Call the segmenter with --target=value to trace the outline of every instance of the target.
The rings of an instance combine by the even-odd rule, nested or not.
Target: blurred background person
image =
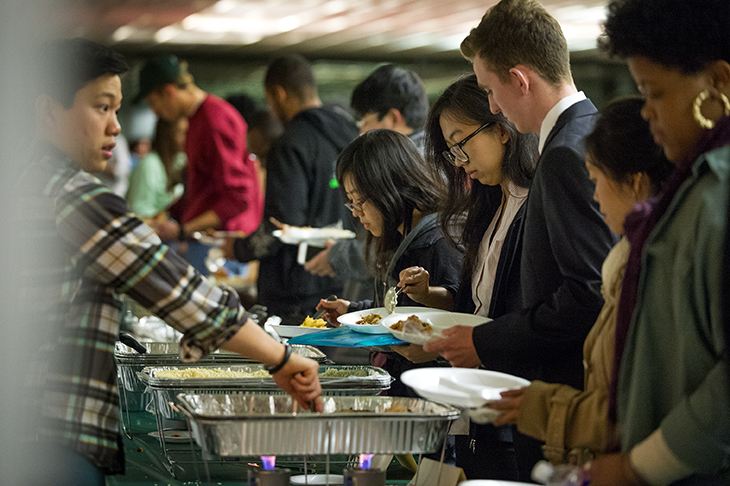
[[[216,96],[207,93],[194,84],[193,76],[187,71],[187,64],[172,55],[161,55],[148,60],[140,70],[137,100],[146,99],[152,109],[158,116],[171,122],[184,116],[189,121],[185,149],[187,160],[184,195],[171,209],[171,215],[178,219],[155,223],[155,229],[164,241],[184,240],[193,232],[211,229],[238,231],[248,234],[254,231],[262,220],[263,202],[257,170],[249,159],[246,147],[246,124],[239,112],[227,102]],[[204,275],[210,273],[205,263],[210,247],[197,241],[189,241],[186,259]]]
[[[160,118],[157,123],[155,136],[152,143],[152,150],[141,159],[132,171],[126,196],[127,202],[131,211],[144,218],[150,218],[165,210],[173,203],[182,196],[183,192],[182,176],[186,161],[185,148],[185,139],[189,121],[185,118],[180,118],[172,122]]]
[[[281,317],[284,324],[300,325],[305,317],[312,314],[321,297],[342,292],[342,280],[327,276],[316,276],[309,273],[297,261],[298,245],[286,245],[270,235],[274,227],[271,217],[282,224],[319,228],[346,223],[347,217],[335,174],[335,163],[339,154],[357,135],[356,121],[339,111],[322,106],[311,64],[301,55],[289,55],[275,59],[269,64],[264,81],[266,97],[271,111],[284,125],[284,133],[272,142],[266,161],[267,176],[264,225],[250,238],[236,240],[234,244],[235,257],[241,261],[259,260],[260,264],[257,286],[259,302],[269,308],[269,313]]]
[[[269,110],[258,110],[251,114],[249,124],[247,135],[247,142],[249,153],[255,157],[258,162],[261,178],[262,185],[265,193],[266,170],[267,160],[272,144],[284,133],[284,126]]]
[[[132,170],[134,169],[141,159],[145,157],[152,149],[152,141],[147,137],[141,137],[130,141],[129,147],[132,159],[131,166]]]

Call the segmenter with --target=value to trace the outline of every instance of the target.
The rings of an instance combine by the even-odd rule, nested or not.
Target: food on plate
[[[326,328],[326,321],[323,319],[314,319],[309,316],[307,316],[304,321],[300,326],[301,327],[320,328]]]
[[[319,374],[320,378],[332,378],[330,377],[344,378],[352,376],[360,377],[364,377],[368,376],[368,371],[364,369],[357,369],[353,370],[341,369],[329,368],[324,372]]]
[[[235,371],[218,368],[184,368],[186,369],[166,370],[161,370],[154,372],[157,378],[177,379],[196,378],[262,378],[271,376],[265,369],[250,372],[244,371]]]
[[[417,315],[411,315],[406,319],[397,322],[389,327],[392,329],[400,332],[409,333],[417,333],[424,334],[429,336],[433,334],[433,329],[430,323],[422,321]]]
[[[361,316],[360,320],[356,321],[356,324],[363,325],[378,325],[382,317],[380,314],[374,313],[369,314]]]

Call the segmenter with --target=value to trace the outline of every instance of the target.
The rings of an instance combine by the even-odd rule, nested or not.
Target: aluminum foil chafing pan
[[[245,378],[163,378],[156,376],[159,371],[189,368],[217,368],[233,371],[255,372],[263,370],[263,365],[195,365],[145,367],[139,374],[139,380],[146,386],[146,390],[154,395],[157,410],[165,419],[178,420],[185,418],[169,404],[177,402],[177,395],[181,393],[198,394],[262,394],[267,396],[285,394],[270,376]],[[320,375],[331,370],[338,372],[365,371],[368,376],[332,377],[319,377],[324,396],[335,396],[376,395],[390,388],[393,379],[387,372],[377,367],[367,366],[320,365]]]
[[[415,398],[393,397],[321,397],[326,410],[321,414],[303,410],[290,396],[179,394],[178,399],[181,410],[189,419],[195,440],[208,453],[218,456],[359,454],[364,453],[395,454],[435,452],[448,432],[450,422],[459,417],[460,411],[450,406]]]
[[[120,342],[116,342],[114,356],[117,365],[120,381],[126,390],[134,392],[144,392],[145,386],[139,379],[138,375],[145,367],[158,366],[168,366],[183,365],[179,355],[179,344],[175,342],[145,342],[141,344],[147,348],[148,352],[144,354],[140,354],[136,351]],[[194,366],[205,364],[214,364],[220,367],[230,364],[256,363],[254,361],[235,353],[218,350],[195,363]],[[312,346],[302,345],[292,345],[292,352],[312,359],[320,363],[325,363],[327,359],[326,355],[320,350]]]

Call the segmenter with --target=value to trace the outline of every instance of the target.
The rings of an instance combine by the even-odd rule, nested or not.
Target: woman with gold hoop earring
[[[730,484],[730,362],[727,357],[726,322],[721,310],[727,297],[721,293],[729,277],[723,248],[730,191],[730,25],[730,1],[721,0],[611,0],[599,45],[606,53],[626,59],[631,73],[646,101],[641,113],[649,122],[653,137],[676,167],[659,198],[629,214],[623,227],[631,245],[617,317],[616,344],[609,401],[609,420],[618,426],[621,442],[616,453],[596,459],[591,466],[592,485],[635,484]]]
[[[723,93],[715,89],[705,89],[697,95],[694,102],[693,109],[693,114],[696,121],[704,128],[710,130],[715,127],[715,121],[704,116],[702,112],[702,106],[706,100],[715,99],[719,101],[723,117],[730,116],[730,99]]]

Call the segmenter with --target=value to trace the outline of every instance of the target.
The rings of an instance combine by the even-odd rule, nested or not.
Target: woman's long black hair
[[[475,74],[461,78],[448,87],[431,108],[426,127],[426,155],[429,162],[443,174],[448,183],[448,194],[439,209],[443,229],[454,244],[464,249],[465,255],[462,272],[464,277],[470,276],[476,261],[480,242],[502,200],[502,190],[500,186],[489,186],[470,180],[463,169],[455,166],[441,154],[448,148],[440,126],[440,117],[445,114],[452,119],[461,123],[480,126],[486,123],[494,123],[486,130],[497,130],[500,126],[508,135],[502,166],[502,176],[517,186],[527,188],[531,182],[538,156],[536,133],[522,134],[503,115],[490,113],[488,93],[478,86]]]
[[[382,215],[383,228],[381,237],[376,238],[368,234],[366,249],[368,267],[376,276],[383,278],[391,258],[403,239],[412,229],[413,210],[417,209],[425,215],[436,212],[439,205],[446,195],[445,182],[433,166],[427,164],[413,142],[407,137],[391,130],[370,130],[357,138],[342,151],[337,162],[336,175],[344,194],[344,180],[349,177],[359,193],[360,199],[370,201]],[[403,223],[405,234],[398,233],[398,228]],[[374,252],[370,250],[374,244]],[[374,262],[370,257],[374,254]]]

